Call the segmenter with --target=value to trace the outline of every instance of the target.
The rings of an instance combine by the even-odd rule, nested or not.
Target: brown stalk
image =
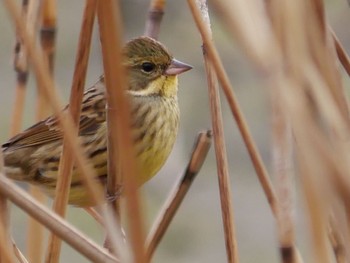
[[[197,138],[191,156],[190,160],[185,172],[181,177],[179,181],[176,183],[163,206],[156,220],[155,221],[147,238],[146,245],[147,243],[147,257],[148,261],[150,261],[156,249],[164,235],[192,184],[203,164],[205,160],[207,154],[210,148],[211,143],[212,133],[210,130],[200,133]]]
[[[347,262],[346,249],[344,241],[342,237],[342,235],[339,231],[339,227],[336,224],[335,218],[331,218],[328,230],[328,237],[330,241],[336,260],[337,263],[343,263]]]
[[[17,40],[16,40],[14,52],[15,52],[14,57],[14,68],[16,72],[17,83],[15,93],[15,98],[12,117],[11,119],[12,121],[10,131],[10,135],[14,135],[21,131],[21,121],[23,117],[24,102],[25,98],[26,91],[26,87],[28,75],[28,67],[25,52],[20,39],[17,35]],[[23,19],[27,19],[27,18],[28,2],[27,0],[22,0],[22,15]],[[32,1],[29,3],[33,6],[36,1]],[[29,26],[31,23],[27,20]]]
[[[51,74],[53,73],[54,63],[55,49],[56,29],[57,19],[56,0],[43,0],[42,19],[41,27],[40,32],[40,40],[46,59],[47,59]]]
[[[104,221],[100,214],[94,209],[91,207],[88,207],[84,208],[86,212],[94,218],[100,225],[106,229]]]
[[[198,27],[199,21],[208,34],[206,40],[202,34],[203,46],[203,54],[208,84],[209,95],[213,132],[215,150],[216,156],[221,205],[222,216],[225,236],[226,251],[228,262],[233,262],[231,263],[239,262],[236,238],[234,226],[234,217],[232,199],[226,151],[224,139],[223,124],[220,101],[219,94],[217,77],[213,67],[213,61],[211,56],[208,56],[208,42],[212,42],[211,35],[210,20],[206,1],[196,1],[197,6],[194,1],[189,0],[188,2],[194,18]]]
[[[63,134],[67,139],[74,155],[78,170],[83,175],[82,179],[88,190],[91,194],[92,201],[99,206],[102,213],[105,218],[108,231],[111,233],[111,238],[113,247],[116,247],[117,241],[115,234],[117,231],[113,217],[108,208],[104,205],[102,205],[103,196],[103,191],[101,185],[96,182],[93,178],[96,178],[94,171],[83,154],[77,139],[74,135],[74,125],[70,115],[64,114],[61,110],[61,104],[58,98],[58,95],[55,88],[49,88],[54,87],[54,83],[51,78],[48,69],[47,64],[45,64],[42,52],[34,45],[34,40],[28,33],[17,9],[13,2],[9,0],[5,0],[4,3],[10,16],[16,25],[19,33],[27,50],[29,59],[30,59],[37,78],[38,86],[50,103],[58,119]]]
[[[164,15],[164,10],[166,2],[166,0],[151,0],[146,22],[144,35],[156,39],[158,39],[159,34],[160,30],[160,26],[162,19]]]
[[[75,68],[70,97],[69,110],[73,120],[76,126],[74,131],[77,136],[81,109],[81,105],[83,96],[88,62],[95,14],[97,2],[96,0],[86,0],[86,2],[80,34],[78,50],[75,64]],[[55,198],[53,205],[53,210],[59,215],[64,218],[65,217],[69,194],[72,175],[72,171],[74,163],[73,155],[67,145],[68,143],[64,137],[63,142],[63,148],[58,172]],[[56,235],[50,234],[48,249],[46,256],[46,262],[59,262],[61,245],[61,241]]]
[[[350,75],[350,59],[349,57],[335,33],[331,27],[329,27],[329,30],[332,35],[334,41],[337,54],[338,57],[340,61],[348,75],[349,77]]]
[[[313,58],[326,83],[330,93],[330,98],[334,100],[338,107],[341,115],[346,121],[348,126],[350,124],[349,117],[349,110],[347,97],[342,83],[339,68],[336,63],[337,60],[336,55],[336,50],[332,36],[326,25],[326,21],[323,1],[317,0],[313,0],[309,3],[305,5],[310,16],[310,22],[307,27],[310,38],[310,45]]]
[[[107,191],[110,196],[114,196],[121,192],[121,186],[125,186],[125,190],[127,207],[127,218],[130,225],[130,240],[135,262],[140,263],[145,262],[144,239],[144,232],[141,219],[140,202],[137,190],[136,175],[137,173],[135,165],[133,146],[132,141],[129,124],[130,117],[129,104],[125,95],[126,80],[124,77],[125,70],[122,66],[122,62],[121,45],[120,41],[121,37],[121,16],[118,4],[111,0],[100,0],[98,3],[98,20],[100,28],[106,88],[107,88],[107,115],[108,137],[108,168]],[[114,203],[114,208],[119,211],[118,197]]]
[[[280,254],[282,261],[286,263],[299,262],[297,249],[295,246],[295,234],[293,216],[294,204],[293,200],[294,188],[294,178],[293,141],[290,120],[288,115],[285,110],[283,98],[280,91],[281,87],[275,83],[272,83],[270,91],[270,98],[272,113],[272,158],[273,173],[276,180],[276,186],[279,203],[279,208],[276,217]],[[283,52],[286,65],[293,64],[293,55],[291,55],[289,49],[290,45],[288,36],[293,34],[293,30],[297,25],[291,24],[296,19],[289,14],[287,5],[280,1],[270,1],[267,6],[274,32]],[[285,79],[289,73],[294,71],[286,66],[286,70],[282,74]],[[299,51],[298,41],[295,48]],[[300,14],[294,11],[294,14]]]
[[[116,258],[109,254],[101,247],[94,243],[93,241],[86,237],[79,231],[72,226],[59,216],[34,199],[27,193],[17,186],[10,180],[6,178],[4,174],[0,173],[0,192],[4,195],[11,201],[22,209],[27,213],[49,229],[82,254],[90,260],[94,262],[119,262]]]
[[[11,239],[10,238],[10,232],[9,234],[10,224],[9,209],[7,201],[7,197],[0,192],[0,262],[14,262],[14,256],[10,244]],[[2,173],[4,165],[2,152],[0,150],[0,173]]]
[[[28,263],[28,261],[24,256],[17,246],[13,240],[12,241],[12,245],[14,253],[18,261],[18,262],[23,263]]]
[[[228,77],[214,44],[211,40],[209,32],[201,18],[199,12],[191,1],[189,1],[192,13],[205,45],[206,45],[206,50],[215,70],[222,89],[225,95],[232,113],[234,117],[245,144],[254,167],[273,213],[276,215],[278,203],[277,197],[270,180],[266,169],[252,137],[242,112],[239,106],[238,101],[234,93]],[[213,2],[214,6],[217,2]]]
[[[350,60],[349,56],[346,52],[343,46],[339,40],[337,36],[331,27],[329,27],[330,32],[332,35],[337,53],[339,60],[343,66],[349,77],[350,75]]]

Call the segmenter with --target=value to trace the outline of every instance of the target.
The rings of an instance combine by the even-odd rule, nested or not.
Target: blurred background
[[[148,231],[170,190],[186,167],[194,140],[198,132],[211,127],[206,81],[201,50],[201,41],[188,8],[186,1],[168,1],[160,33],[159,40],[166,45],[175,57],[194,66],[194,70],[180,76],[179,100],[181,112],[181,121],[180,132],[174,149],[166,164],[157,176],[144,186],[141,191],[145,226]],[[226,262],[225,246],[224,241],[214,152],[212,147],[204,165],[173,221],[167,233],[156,252],[153,262]],[[234,212],[240,262],[279,262],[276,237],[275,223],[265,197],[224,97],[222,97],[222,104],[231,183],[233,196]],[[270,168],[270,119],[267,88],[262,85],[261,77],[247,61],[243,52],[236,47],[234,39],[228,34],[217,13],[210,9],[214,38],[243,111],[266,166]],[[58,28],[55,73],[55,80],[64,102],[68,100],[83,9],[84,1],[59,0],[58,5]],[[0,12],[0,143],[8,140],[10,120],[13,109],[15,78],[12,62],[15,37],[14,28],[2,6]],[[125,0],[120,2],[122,9],[125,41],[143,34],[149,1],[139,0]],[[345,0],[326,1],[327,18],[346,49],[350,52],[350,35],[347,30],[350,20],[350,10]],[[70,207],[68,214],[69,221],[99,243],[103,241],[104,235],[103,231],[86,212],[78,208]],[[303,214],[303,196],[296,192],[295,199],[297,204],[295,211],[298,245],[306,263],[311,252],[308,240],[307,219]],[[102,61],[97,26],[95,28],[87,78],[87,87],[95,82],[102,72]],[[26,240],[26,224],[27,218],[23,212],[12,205],[11,210],[12,233],[19,247],[24,251]],[[23,123],[23,129],[34,123],[35,111],[35,80],[31,74],[29,83]],[[65,245],[60,262],[87,262],[87,260]]]

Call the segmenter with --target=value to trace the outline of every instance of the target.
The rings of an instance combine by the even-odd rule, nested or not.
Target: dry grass
[[[320,0],[296,1],[279,0],[259,1],[221,0],[213,1],[213,7],[225,27],[245,53],[249,61],[261,75],[261,80],[267,87],[272,115],[272,177],[269,176],[258,152],[212,38],[208,13],[204,1],[187,0],[197,28],[202,37],[212,120],[227,258],[228,262],[239,263],[239,256],[235,231],[231,193],[219,96],[219,87],[223,91],[251,159],[275,220],[281,262],[290,263],[304,262],[296,244],[295,223],[293,218],[295,189],[300,188],[306,205],[313,248],[312,254],[315,262],[325,263],[334,262],[350,262],[349,240],[350,208],[350,158],[349,145],[350,125],[348,103],[337,64],[339,60],[346,71],[350,73],[349,58],[335,34],[327,23],[323,4]],[[183,178],[177,183],[166,204],[162,209],[147,240],[145,236],[139,198],[136,185],[131,136],[127,125],[129,117],[128,104],[123,95],[126,80],[120,63],[121,33],[120,11],[115,1],[87,0],[84,15],[70,100],[72,117],[62,114],[61,107],[52,77],[52,70],[54,65],[56,10],[55,1],[45,1],[39,13],[36,1],[30,1],[30,7],[24,6],[22,11],[10,0],[5,0],[5,5],[16,27],[18,38],[16,53],[17,87],[11,134],[19,131],[22,116],[28,60],[33,67],[33,72],[37,78],[39,94],[59,118],[65,136],[63,157],[59,172],[65,180],[59,180],[57,192],[53,210],[64,218],[70,181],[70,175],[74,162],[82,172],[84,181],[98,206],[99,214],[95,215],[107,230],[109,252],[86,237],[69,224],[22,191],[0,173],[0,252],[1,262],[26,261],[17,248],[13,249],[7,225],[6,200],[13,202],[57,236],[94,262],[149,262],[204,160],[209,146],[208,132],[197,144]],[[126,211],[121,211],[118,198],[111,207],[104,204],[103,189],[93,181],[94,173],[81,151],[76,139],[77,135],[76,123],[78,119],[88,60],[93,21],[96,14],[100,28],[104,69],[107,87],[109,137],[108,142],[109,160],[119,160],[115,162],[109,161],[108,193],[112,195],[120,190],[121,185],[125,186]],[[145,31],[146,35],[158,38],[166,1],[152,0],[150,6]],[[46,252],[46,262],[59,262],[60,242],[53,236]],[[128,241],[124,242],[119,222],[120,214],[125,212],[129,223]],[[36,45],[34,34],[40,12],[42,13],[41,48]],[[44,247],[40,243],[29,249],[28,263],[36,256],[40,258]],[[126,178],[119,177],[117,163],[122,164]],[[122,148],[123,156],[116,155]],[[275,179],[275,184],[271,184],[271,177]]]

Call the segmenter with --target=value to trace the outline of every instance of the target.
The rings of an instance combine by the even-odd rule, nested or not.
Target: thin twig
[[[104,0],[98,2],[98,18],[100,29],[105,76],[105,80],[107,91],[107,115],[108,137],[108,171],[107,190],[109,195],[113,196],[120,191],[121,185],[125,186],[125,190],[127,207],[127,218],[130,225],[130,240],[135,262],[140,263],[145,262],[144,239],[144,233],[140,208],[140,202],[137,189],[135,160],[134,149],[130,129],[130,116],[129,103],[125,94],[126,80],[124,76],[125,70],[122,66],[121,47],[121,16],[118,4],[112,0]],[[118,210],[118,197],[114,203],[117,212]]]
[[[209,15],[206,1],[204,0],[195,2],[191,0],[187,0],[198,27],[198,21],[201,21],[203,26],[208,34],[208,38],[206,40],[202,35],[203,43],[203,53],[208,84],[210,105],[213,130],[214,143],[216,156],[221,205],[223,224],[225,237],[226,251],[228,262],[235,263],[239,262],[236,238],[234,225],[234,221],[231,189],[230,184],[228,166],[225,143],[224,140],[223,123],[220,102],[218,87],[217,77],[214,71],[212,58],[208,54],[208,42],[212,42],[211,37],[211,32]]]
[[[229,105],[245,144],[254,167],[273,213],[276,215],[278,207],[278,200],[275,192],[264,164],[258,151],[242,112],[239,106],[238,101],[235,95],[226,72],[214,44],[211,40],[210,34],[200,16],[199,10],[194,7],[190,7],[197,26],[199,30],[209,56],[217,75],[219,81],[224,92]],[[192,5],[191,1],[188,2]]]
[[[44,55],[47,60],[50,70],[51,74],[53,74],[54,63],[55,49],[56,29],[57,19],[56,0],[43,0],[42,18],[42,22],[40,32],[40,41],[45,55]]]
[[[294,171],[293,167],[294,163],[293,154],[293,140],[289,116],[286,113],[280,89],[283,88],[276,85],[271,85],[270,94],[270,98],[272,114],[272,164],[273,174],[275,179],[277,192],[279,203],[278,211],[276,218],[280,255],[283,263],[293,263],[297,262],[297,249],[295,246],[295,239],[293,215],[294,205],[293,198],[295,185],[294,184]],[[289,58],[288,52],[289,44],[288,42],[289,38],[285,37],[285,33],[291,26],[287,24],[291,19],[287,16],[281,6],[283,6],[280,2],[274,1],[270,1],[267,7],[273,29],[283,51],[283,54],[286,54],[285,59]]]
[[[30,238],[27,238],[26,251],[27,256],[29,261],[32,262],[40,261],[43,254],[43,244],[44,230],[40,224],[36,221],[29,217],[28,220],[27,236]],[[35,39],[36,39],[38,25],[41,17],[42,1],[40,0],[31,0],[29,2],[27,18],[27,30],[30,35]],[[38,95],[36,105],[36,120],[41,121],[47,114],[48,110],[42,107],[47,104],[42,101],[45,101],[39,93]],[[43,203],[46,201],[46,196],[36,187],[30,186],[29,189],[30,194],[37,200]],[[28,67],[28,63],[27,52],[25,45],[22,45],[23,57],[23,66],[27,67]],[[22,75],[27,78],[28,72],[22,71]],[[33,240],[29,237],[35,236],[37,237]],[[23,70],[27,70],[23,67]]]
[[[328,237],[332,246],[333,252],[335,256],[336,260],[337,263],[343,263],[347,262],[346,251],[344,241],[342,238],[341,234],[339,233],[339,229],[336,225],[335,220],[335,218],[331,218],[329,223],[328,232]]]
[[[10,242],[10,235],[9,231],[10,227],[9,220],[9,212],[7,196],[2,194],[0,191],[0,262],[10,262],[10,263],[14,262],[13,250],[11,249]],[[0,150],[0,173],[2,173],[4,165],[2,152]]]
[[[84,208],[86,212],[90,215],[105,229],[105,224],[103,219],[99,213],[94,209],[91,207],[86,207],[88,208]]]
[[[17,259],[20,263],[28,263],[28,261],[23,254],[19,249],[13,239],[12,241],[12,245],[14,252],[15,255]]]
[[[164,14],[164,10],[166,2],[166,0],[151,0],[145,27],[144,35],[156,39],[158,39],[159,34],[160,30],[160,25]]]
[[[147,238],[147,251],[146,249],[148,262],[150,261],[157,247],[164,235],[175,215],[192,184],[203,164],[210,148],[211,142],[212,132],[209,130],[199,134],[196,140],[189,163],[183,175],[181,176],[180,180],[176,183],[168,197],[152,227],[152,228]]]
[[[73,80],[70,99],[69,108],[72,118],[76,125],[75,134],[78,135],[78,128],[81,109],[81,104],[83,96],[88,62],[95,14],[97,2],[96,0],[86,0],[86,2],[80,34],[78,50],[75,65],[74,77]],[[73,161],[74,160],[71,152],[67,145],[67,141],[64,137],[63,142],[63,147],[58,172],[55,198],[53,205],[53,210],[59,215],[64,218],[69,197],[70,187],[72,177]],[[61,243],[57,236],[50,234],[48,249],[46,256],[46,262],[59,262]]]
[[[335,44],[337,55],[340,61],[348,75],[349,77],[350,75],[350,59],[348,55],[342,45],[335,33],[331,27],[329,27],[330,33],[331,33]]]
[[[21,131],[21,123],[23,116],[24,103],[26,91],[26,87],[28,76],[28,71],[27,58],[24,46],[22,44],[19,36],[17,36],[17,40],[15,46],[14,53],[14,68],[16,72],[16,79],[17,81],[15,99],[13,109],[12,119],[10,134],[14,135]],[[22,2],[22,16],[27,22],[28,30],[34,28],[35,23],[33,19],[29,19],[33,17],[33,11],[35,12],[38,1],[30,1],[30,5],[28,9],[28,1],[24,0]],[[27,14],[29,8],[29,14]]]
[[[102,248],[96,244],[60,217],[38,202],[27,193],[17,186],[10,180],[6,178],[4,174],[0,173],[0,192],[11,201],[22,209],[27,213],[49,229],[78,251],[89,259],[95,262],[118,262],[116,258],[109,254]]]

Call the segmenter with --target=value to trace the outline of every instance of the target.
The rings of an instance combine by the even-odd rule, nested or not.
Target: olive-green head
[[[122,51],[125,59],[124,64],[128,70],[129,86],[129,90],[134,91],[145,91],[149,89],[149,94],[157,93],[161,93],[163,92],[162,88],[168,89],[171,88],[168,84],[176,82],[176,76],[181,73],[190,70],[192,67],[173,58],[164,45],[154,39],[147,37],[139,37],[128,42]],[[155,83],[157,83],[157,88],[155,87]]]

